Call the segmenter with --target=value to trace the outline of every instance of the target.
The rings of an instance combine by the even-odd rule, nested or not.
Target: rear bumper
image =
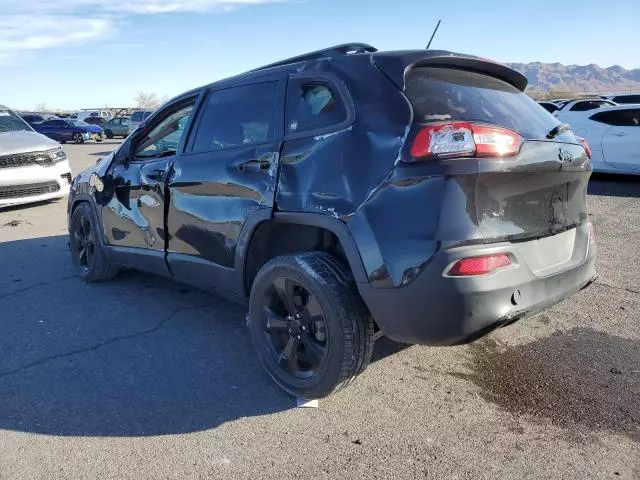
[[[402,287],[382,289],[359,283],[360,292],[382,331],[387,336],[400,342],[431,345],[451,345],[469,342],[479,338],[494,329],[540,311],[568,297],[591,283],[595,278],[595,243],[589,240],[589,224],[578,227],[580,236],[586,236],[584,247],[576,250],[568,268],[543,276],[535,275],[524,261],[519,261],[516,267],[502,270],[490,275],[479,277],[447,277],[442,274],[452,262],[462,257],[501,252],[511,252],[518,258],[519,245],[507,243],[476,247],[468,247],[438,253],[412,282]]]
[[[68,161],[64,161],[54,165],[45,167],[37,165],[26,167],[4,169],[0,170],[0,208],[13,205],[24,204],[60,198],[69,194],[70,188],[71,173]]]

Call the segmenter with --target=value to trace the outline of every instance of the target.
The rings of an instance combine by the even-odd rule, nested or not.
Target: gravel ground
[[[66,201],[0,210],[0,479],[289,478],[506,478],[640,478],[640,179],[598,177],[590,184],[589,207],[596,229],[599,252],[597,283],[548,311],[501,330],[472,345],[449,348],[406,347],[382,339],[376,345],[374,362],[352,387],[321,402],[318,409],[295,409],[295,401],[274,387],[257,362],[243,326],[244,309],[195,289],[142,273],[128,273],[106,284],[86,285],[73,276],[66,248]],[[116,143],[66,147],[76,174]]]

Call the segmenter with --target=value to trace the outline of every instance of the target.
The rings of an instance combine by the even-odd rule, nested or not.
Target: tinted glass
[[[343,123],[347,118],[347,111],[341,99],[329,85],[298,80],[292,80],[289,85],[288,92],[286,120],[287,133],[292,134],[322,129]]]
[[[136,122],[141,122],[143,119],[143,112],[141,111],[135,111],[131,116],[131,121]]]
[[[640,95],[620,95],[622,96],[617,96],[613,98],[613,101],[620,104],[640,104]]]
[[[611,106],[612,104],[606,101],[592,100],[594,101],[587,101],[579,102],[573,105],[570,109],[570,111],[587,111],[591,110],[605,106]]]
[[[242,86],[211,92],[208,99],[197,129],[193,148],[195,152],[203,152],[248,144],[263,143],[274,139],[275,120],[277,93],[277,82],[264,83]]]
[[[517,132],[526,138],[533,139],[546,138],[547,133],[560,123],[532,99],[508,83],[490,76],[468,71],[442,68],[422,67],[410,70],[406,75],[405,92],[413,106],[416,123],[426,123],[446,121],[470,121],[486,123],[504,127]]]
[[[640,109],[630,109],[626,110],[618,110],[614,111],[600,112],[590,117],[592,120],[609,125],[618,126],[640,126]]]
[[[559,107],[556,105],[552,103],[543,102],[539,104],[550,113],[552,113],[557,110],[558,110]]]
[[[29,131],[32,129],[20,117],[10,110],[5,108],[0,105],[0,133],[18,131]]]

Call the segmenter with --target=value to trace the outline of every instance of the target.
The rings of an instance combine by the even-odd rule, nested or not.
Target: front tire
[[[114,134],[113,133],[111,130],[106,130],[105,133],[107,139],[112,139],[114,138]]]
[[[73,136],[73,142],[77,144],[81,144],[85,142],[81,133],[74,133]]]
[[[70,240],[69,244],[72,261],[75,271],[82,280],[89,283],[109,280],[117,275],[118,269],[110,264],[106,256],[99,238],[100,233],[96,225],[92,209],[88,203],[81,203],[74,212],[71,219],[70,232]]]
[[[335,257],[323,252],[309,252],[274,258],[261,268],[253,284],[249,307],[249,323],[253,344],[267,372],[280,387],[296,397],[311,399],[324,397],[346,386],[365,369],[371,358],[374,341],[374,326],[372,318],[355,289],[355,283],[350,273]]]

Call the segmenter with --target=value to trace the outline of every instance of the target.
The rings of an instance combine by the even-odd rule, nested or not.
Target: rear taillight
[[[494,254],[492,255],[480,256],[464,258],[453,264],[446,273],[450,276],[472,276],[483,275],[491,273],[498,269],[513,265],[510,258],[507,254]]]
[[[592,152],[588,143],[586,139],[579,137],[578,137],[582,146],[583,146],[586,152],[588,158],[591,159],[592,157]]]
[[[436,158],[459,157],[507,157],[516,155],[519,151],[523,141],[522,137],[517,133],[507,129],[488,125],[465,122],[452,122],[454,123],[436,124],[425,127],[417,135],[412,146],[411,155],[416,158],[432,157]]]

